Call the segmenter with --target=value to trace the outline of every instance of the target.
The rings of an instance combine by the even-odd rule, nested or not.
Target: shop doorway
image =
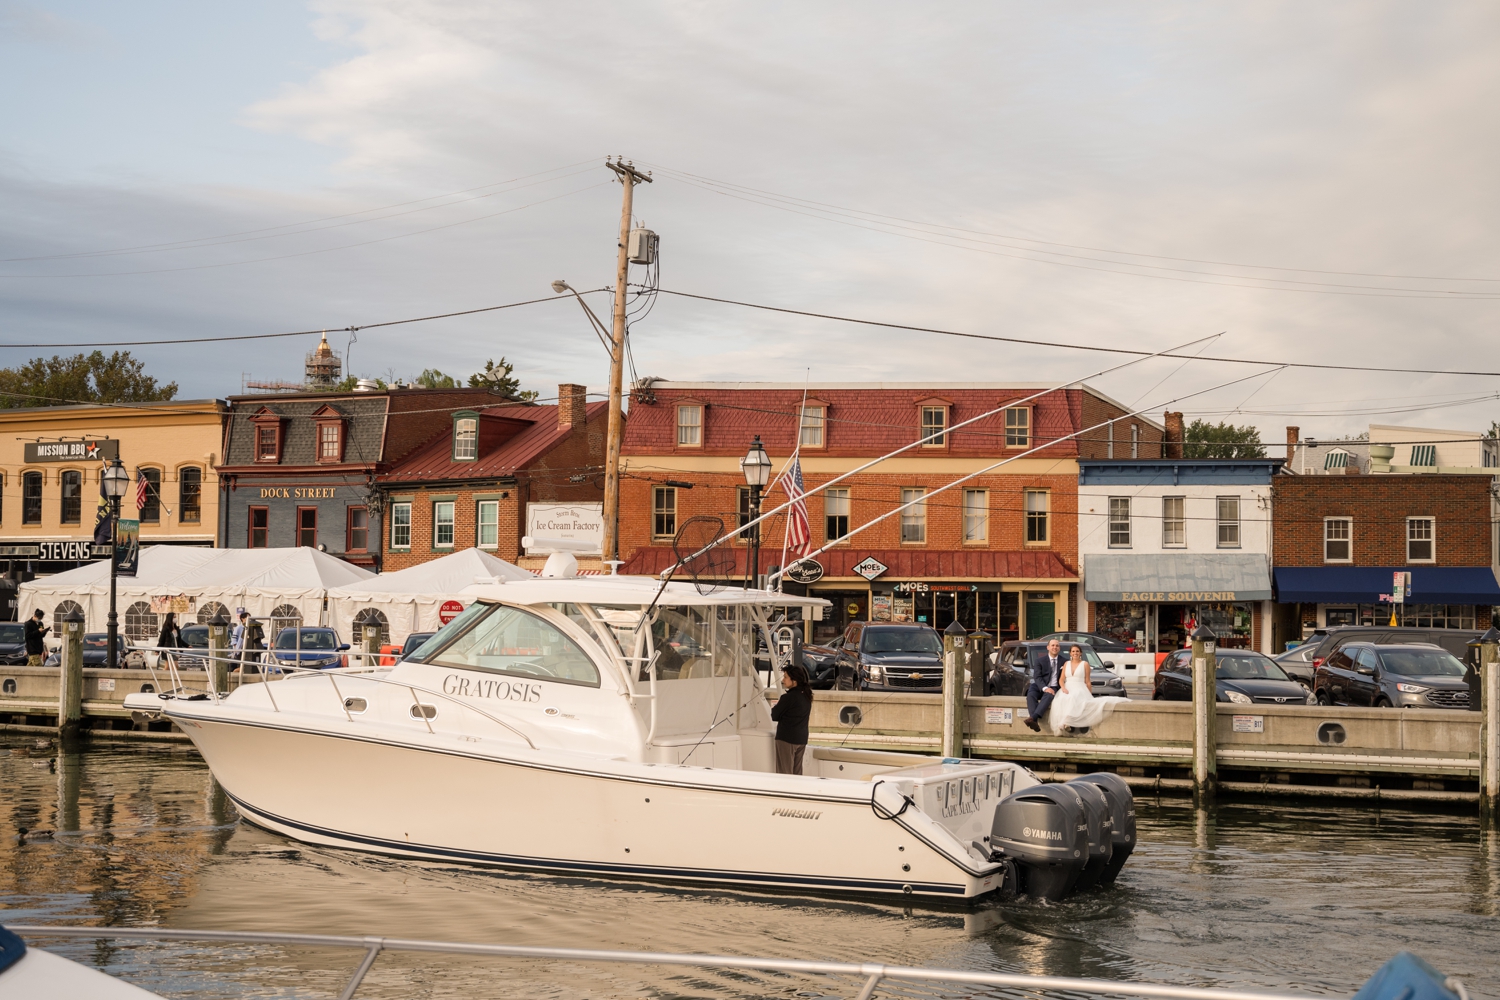
[[[1031,639],[1046,635],[1056,630],[1056,613],[1054,600],[1027,600],[1026,605],[1026,638]]]
[[[824,619],[812,623],[812,642],[822,644],[844,633],[851,621],[868,620],[868,591],[820,591],[814,591],[812,595],[830,600],[833,606],[825,610]]]

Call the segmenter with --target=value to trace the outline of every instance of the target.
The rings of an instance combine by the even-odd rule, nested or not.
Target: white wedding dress
[[[1116,705],[1130,700],[1122,697],[1094,697],[1085,680],[1087,663],[1081,662],[1075,666],[1070,662],[1063,665],[1061,675],[1061,688],[1052,701],[1048,715],[1048,724],[1054,735],[1073,735],[1068,731],[1090,728],[1098,724],[1111,713]]]

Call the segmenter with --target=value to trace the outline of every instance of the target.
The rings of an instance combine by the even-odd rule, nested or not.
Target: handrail
[[[665,965],[859,977],[865,980],[859,996],[867,1000],[882,979],[964,984],[1107,996],[1129,996],[1167,1000],[1315,1000],[1309,995],[1009,973],[999,973],[858,963],[663,952],[645,952],[463,943],[371,936],[361,937],[309,934],[178,929],[16,925],[7,926],[13,933],[46,937],[97,939],[184,940],[303,945],[357,949],[366,952],[340,996],[351,999],[381,950],[649,965]]]

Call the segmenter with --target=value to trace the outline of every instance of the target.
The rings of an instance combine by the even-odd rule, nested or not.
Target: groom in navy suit
[[[1033,663],[1027,694],[1028,717],[1024,724],[1033,731],[1040,732],[1039,719],[1046,715],[1058,690],[1063,662],[1060,643],[1056,638],[1048,643],[1045,655],[1039,663]]]

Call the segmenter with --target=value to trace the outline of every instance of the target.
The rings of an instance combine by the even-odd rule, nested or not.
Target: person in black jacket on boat
[[[776,772],[801,775],[809,730],[809,721],[813,697],[808,674],[804,666],[792,664],[785,669],[782,680],[784,692],[772,709],[772,718],[777,724],[775,742]]]

